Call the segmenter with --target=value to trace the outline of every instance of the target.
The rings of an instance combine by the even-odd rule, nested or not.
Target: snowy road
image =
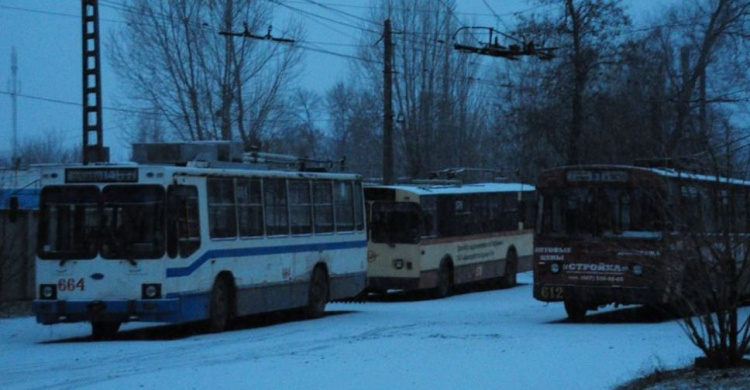
[[[467,293],[440,300],[370,302],[363,304],[330,303],[327,316],[318,320],[304,321],[269,315],[244,320],[239,329],[221,334],[194,334],[189,327],[153,327],[138,329],[144,324],[127,324],[116,341],[91,342],[88,324],[44,326],[36,324],[33,318],[0,319],[0,389],[69,389],[92,388],[121,389],[244,389],[248,388],[319,389],[474,389],[569,388],[606,389],[658,367],[669,368],[689,364],[699,352],[687,340],[676,321],[649,317],[642,309],[629,308],[594,314],[583,324],[566,323],[562,304],[544,304],[531,298],[531,273],[519,274],[521,285],[512,289]]]

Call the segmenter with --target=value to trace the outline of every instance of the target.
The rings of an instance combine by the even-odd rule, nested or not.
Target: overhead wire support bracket
[[[511,60],[518,60],[520,56],[533,56],[537,57],[541,60],[551,60],[554,56],[553,52],[558,48],[552,47],[539,47],[532,41],[524,42],[501,32],[491,27],[469,26],[465,26],[460,28],[454,33],[453,38],[454,42],[461,31],[470,29],[487,30],[489,34],[489,38],[486,44],[480,46],[476,46],[458,43],[454,44],[454,49],[462,52],[479,54],[505,58]],[[521,44],[513,44],[506,46],[499,44],[498,35],[519,41]]]
[[[250,32],[248,25],[245,21],[243,24],[244,29],[242,32],[220,31],[219,35],[238,37],[250,38],[260,40],[268,40],[276,42],[287,43],[295,43],[296,41],[292,39],[272,36],[272,25],[269,25],[266,35],[257,35]]]

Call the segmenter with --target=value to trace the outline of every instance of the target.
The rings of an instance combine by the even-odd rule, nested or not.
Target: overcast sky
[[[0,0],[0,154],[9,155],[12,144],[12,129],[10,88],[12,47],[16,48],[18,59],[17,77],[20,84],[20,95],[18,99],[18,138],[20,143],[50,131],[59,133],[71,147],[82,140],[81,87],[81,6],[79,0]],[[372,0],[315,0],[324,7],[300,0],[282,0],[291,8],[277,7],[274,19],[274,31],[281,30],[291,17],[305,25],[308,45],[316,50],[306,50],[305,68],[301,86],[321,93],[338,81],[345,79],[349,61],[343,56],[323,53],[327,51],[348,55],[353,54],[361,31],[342,24],[356,24],[325,7],[335,8],[354,15],[369,16],[368,6]],[[538,6],[526,0],[458,0],[458,17],[467,25],[493,26],[500,29],[512,27],[516,12],[540,11]],[[113,159],[126,161],[129,152],[112,111],[107,108],[117,107],[125,96],[107,62],[107,53],[102,53],[102,71],[104,144],[111,148]],[[118,12],[125,0],[100,1],[100,30],[102,42],[108,37],[110,31],[123,27],[123,19]],[[626,0],[622,3],[632,12],[636,23],[641,23],[657,14],[664,5],[678,0]]]

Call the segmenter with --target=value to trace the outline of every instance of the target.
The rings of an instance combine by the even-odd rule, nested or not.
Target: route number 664
[[[84,277],[77,280],[73,278],[63,278],[59,279],[57,285],[58,291],[85,291],[85,286]]]

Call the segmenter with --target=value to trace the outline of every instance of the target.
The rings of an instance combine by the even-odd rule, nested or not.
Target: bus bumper
[[[352,298],[360,294],[365,290],[367,281],[366,272],[361,272],[352,274],[335,276],[331,277],[330,292],[330,300],[337,300],[349,298]]]
[[[174,322],[181,309],[180,299],[152,299],[154,300],[102,301],[73,301],[51,300],[35,300],[32,305],[33,312],[35,313],[37,322],[43,324],[51,324],[69,322],[96,321],[119,321],[123,322],[134,321]]]
[[[660,304],[667,303],[668,296],[666,291],[647,287],[627,287],[621,286],[617,287],[605,286],[580,286],[539,284],[535,284],[534,289],[534,298],[540,301],[548,302],[563,301],[567,299],[573,299],[587,304],[592,306],[610,304]]]
[[[421,288],[420,283],[420,278],[408,278],[386,277],[368,277],[368,290],[378,290],[385,291],[390,289],[399,290],[412,290]]]

